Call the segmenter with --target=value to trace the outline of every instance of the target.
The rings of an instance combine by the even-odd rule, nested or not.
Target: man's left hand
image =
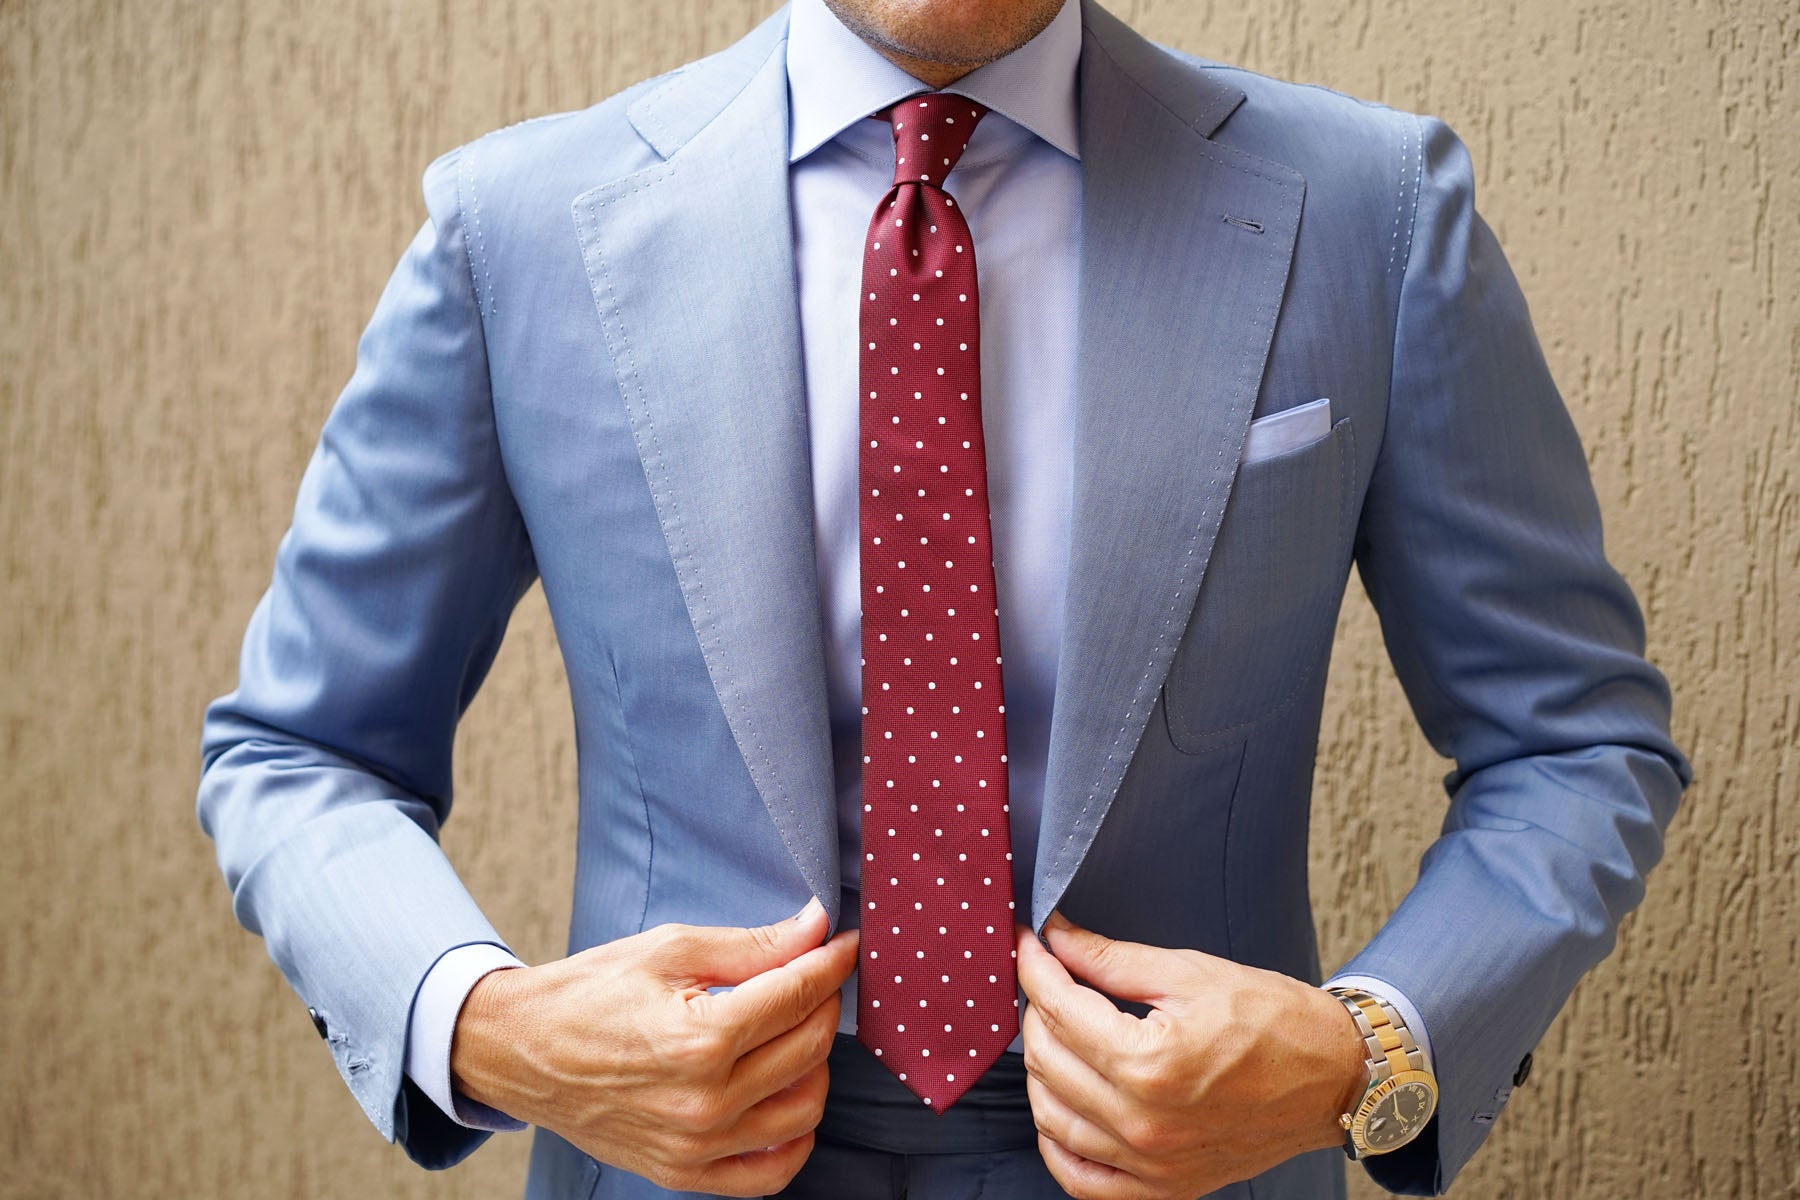
[[[1298,1153],[1342,1144],[1339,1117],[1359,1098],[1367,1079],[1363,1043],[1344,1005],[1322,989],[1284,975],[1191,950],[1163,948],[1106,938],[1053,913],[1045,927],[1050,953],[1027,925],[1015,926],[1018,977],[1028,1001],[1020,1021],[1028,1090],[1042,1156],[1059,1185],[1079,1200],[1187,1200],[1258,1173]],[[1152,1006],[1143,1019],[1120,1010],[1103,993]]]

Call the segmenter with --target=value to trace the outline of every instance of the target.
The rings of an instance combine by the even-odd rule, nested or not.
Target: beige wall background
[[[368,1127],[260,941],[238,929],[192,810],[201,708],[233,683],[237,643],[287,520],[299,474],[385,277],[422,216],[418,174],[443,149],[526,115],[579,106],[731,41],[769,9],[769,0],[329,0],[313,3],[0,0],[0,930],[0,1195],[20,1196],[468,1197],[517,1194],[526,1140],[501,1137],[449,1174],[421,1173]],[[1151,36],[1198,53],[1446,117],[1474,152],[1484,210],[1507,246],[1592,459],[1614,557],[1646,607],[1653,655],[1674,680],[1678,732],[1700,771],[1644,905],[1539,1048],[1536,1069],[1457,1188],[1463,1197],[1780,1197],[1800,1193],[1800,821],[1800,327],[1800,17],[1791,0],[1265,0],[1116,0],[1115,10]],[[541,598],[528,598],[459,745],[460,805],[446,848],[501,930],[533,961],[558,954],[569,907],[574,753],[563,677]],[[1440,763],[1414,729],[1362,597],[1353,593],[1344,616],[1319,762],[1313,861],[1328,969],[1371,933],[1404,892],[1441,815]]]

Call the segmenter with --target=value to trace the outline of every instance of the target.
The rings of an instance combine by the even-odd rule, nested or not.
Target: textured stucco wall
[[[450,1174],[420,1173],[370,1130],[259,941],[238,930],[192,814],[200,708],[231,683],[242,625],[266,578],[301,468],[383,280],[422,215],[417,174],[440,150],[520,116],[576,106],[730,41],[766,10],[768,0],[323,0],[311,4],[0,0],[0,930],[0,1194],[11,1196],[490,1196],[516,1193],[526,1141],[501,1138]],[[1778,1197],[1800,1190],[1800,906],[1796,902],[1800,749],[1800,17],[1791,0],[1352,0],[1346,3],[1121,0],[1116,10],[1152,35],[1207,55],[1445,116],[1472,147],[1485,210],[1511,255],[1590,455],[1608,520],[1608,547],[1646,605],[1653,655],[1674,679],[1679,734],[1701,773],[1644,906],[1539,1049],[1536,1070],[1459,1187],[1464,1197]],[[574,753],[562,676],[540,598],[532,597],[465,727],[448,850],[501,929],[532,959],[556,954],[568,908]],[[1440,763],[1413,728],[1364,601],[1347,605],[1322,746],[1313,860],[1328,966],[1350,953],[1401,896],[1441,814]],[[1375,813],[1399,822],[1379,843]]]

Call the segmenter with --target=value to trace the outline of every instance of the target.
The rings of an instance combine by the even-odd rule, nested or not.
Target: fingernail
[[[816,895],[811,897],[806,905],[797,913],[788,920],[793,921],[798,921],[804,918],[814,911],[823,909],[821,902]]]
[[[1071,923],[1057,910],[1053,910],[1046,921],[1046,928],[1054,928],[1060,930],[1066,930],[1071,928]]]

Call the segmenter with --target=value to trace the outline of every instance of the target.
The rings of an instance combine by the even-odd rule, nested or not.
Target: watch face
[[[1394,1149],[1412,1139],[1431,1116],[1435,1099],[1429,1087],[1419,1082],[1402,1083],[1382,1099],[1369,1114],[1363,1128],[1363,1138],[1369,1150],[1376,1153]]]

